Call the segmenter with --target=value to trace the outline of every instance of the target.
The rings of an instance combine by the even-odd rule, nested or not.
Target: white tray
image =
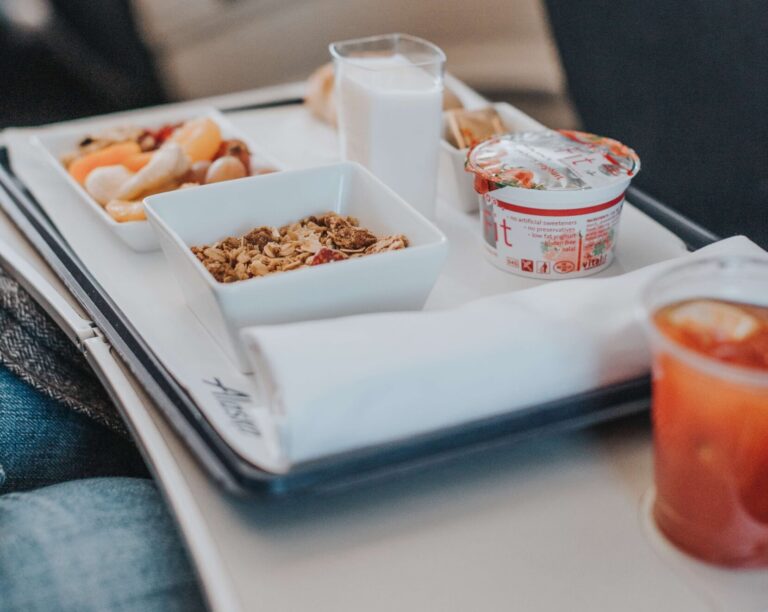
[[[259,404],[254,377],[240,374],[188,309],[161,253],[138,253],[117,241],[97,216],[87,213],[80,194],[71,189],[64,177],[52,170],[45,154],[32,143],[31,136],[47,136],[72,128],[66,125],[32,130],[14,130],[6,133],[14,170],[28,186],[89,271],[165,367],[194,400],[205,419],[240,458],[266,472],[283,475],[294,469],[278,447],[275,422],[265,407]],[[533,286],[541,282],[509,275],[488,265],[479,246],[478,220],[475,215],[466,214],[440,201],[436,220],[451,242],[448,262],[427,304],[428,309],[452,307],[475,298]],[[338,160],[336,132],[315,120],[300,105],[230,114],[233,126],[284,168],[310,167]],[[628,204],[623,215],[616,261],[602,276],[615,275],[683,254],[685,246],[677,236]],[[467,105],[479,105],[483,100],[469,89],[456,87]],[[148,119],[145,111],[120,115],[118,123],[128,119],[140,125]],[[81,121],[77,127],[87,132],[91,125]]]
[[[303,499],[286,508],[285,504],[244,503],[219,493],[143,394],[143,405],[119,365],[83,313],[74,312],[63,297],[67,292],[6,218],[0,214],[0,261],[24,283],[91,359],[98,357],[97,369],[110,368],[105,380],[124,409],[180,524],[212,610],[245,610],[260,607],[338,609],[391,609],[394,601],[404,610],[434,607],[498,609],[515,600],[541,609],[704,610],[760,610],[767,597],[765,571],[734,572],[701,565],[660,542],[647,520],[648,495],[639,509],[639,498],[652,479],[647,428],[575,433],[535,440],[480,460],[458,462],[369,487],[342,491],[308,505]],[[389,597],[373,600],[370,594],[384,584]],[[98,353],[86,344],[90,342],[100,348]]]

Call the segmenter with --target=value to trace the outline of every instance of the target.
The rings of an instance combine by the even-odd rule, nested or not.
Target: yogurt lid
[[[498,187],[506,186],[524,189],[558,191],[594,189],[628,181],[640,170],[640,160],[634,150],[613,139],[573,130],[540,130],[512,133],[494,137],[477,144],[467,155],[466,170]]]

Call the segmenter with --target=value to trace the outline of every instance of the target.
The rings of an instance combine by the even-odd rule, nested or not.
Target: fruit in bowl
[[[82,139],[75,150],[64,155],[61,160],[70,176],[117,222],[142,221],[146,219],[143,203],[144,197],[177,189],[241,178],[276,171],[272,167],[265,165],[254,165],[248,145],[243,140],[223,138],[220,125],[211,117],[200,116],[181,123],[166,123],[155,129],[122,126],[105,130]]]

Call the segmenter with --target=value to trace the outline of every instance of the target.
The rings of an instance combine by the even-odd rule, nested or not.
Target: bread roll
[[[305,99],[305,104],[312,115],[324,122],[337,127],[337,116],[334,91],[334,67],[332,63],[327,63],[314,71],[308,80],[307,89]]]

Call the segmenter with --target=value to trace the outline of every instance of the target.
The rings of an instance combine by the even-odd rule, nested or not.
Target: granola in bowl
[[[360,226],[357,218],[328,212],[318,216],[311,215],[291,224],[279,228],[264,226],[255,228],[240,237],[229,236],[212,244],[191,247],[191,251],[218,282],[229,283],[276,273],[407,248],[409,240],[403,235],[392,235],[380,237]]]

